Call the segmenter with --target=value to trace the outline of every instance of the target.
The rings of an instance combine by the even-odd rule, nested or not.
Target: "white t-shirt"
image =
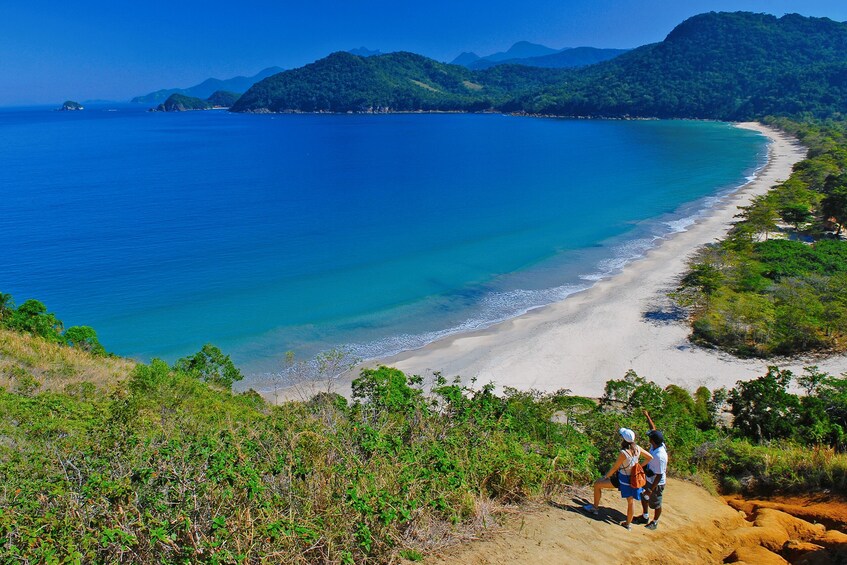
[[[668,458],[667,452],[664,443],[661,447],[649,450],[652,457],[651,461],[647,465],[647,469],[653,470],[653,473],[662,475],[659,486],[665,485],[666,481]],[[647,482],[652,484],[655,476],[647,476]]]

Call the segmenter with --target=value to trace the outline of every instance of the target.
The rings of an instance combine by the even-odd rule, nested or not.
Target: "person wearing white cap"
[[[599,514],[598,508],[603,489],[619,488],[621,497],[627,499],[627,520],[620,524],[630,531],[634,513],[634,501],[641,499],[642,488],[635,488],[630,485],[630,476],[633,469],[643,455],[647,463],[653,458],[649,452],[642,449],[635,442],[635,434],[633,430],[626,428],[620,428],[618,432],[622,439],[621,448],[617,460],[608,472],[594,483],[594,499],[593,504],[588,504],[582,507],[587,512],[595,516]]]

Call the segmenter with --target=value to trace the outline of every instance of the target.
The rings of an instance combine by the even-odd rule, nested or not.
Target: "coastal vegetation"
[[[796,165],[788,179],[741,210],[740,219],[723,241],[704,247],[693,260],[675,296],[681,304],[690,308],[694,341],[727,349],[741,356],[788,355],[811,351],[843,351],[847,346],[847,242],[841,237],[847,216],[847,153],[844,148],[847,125],[844,121],[793,121],[773,118],[769,123],[794,135],[809,148],[808,157]]]
[[[508,63],[476,72],[461,66],[444,64],[413,53],[395,53],[364,58],[347,53],[336,53],[304,67],[276,74],[252,86],[233,107],[233,111],[312,112],[456,111],[495,111],[563,116],[689,118],[735,120],[759,119],[767,115],[793,115],[809,113],[822,118],[840,114],[847,102],[847,23],[792,14],[779,18],[766,14],[714,12],[695,16],[678,25],[662,42],[639,47],[612,59],[580,69],[544,69]]]
[[[668,438],[673,473],[728,492],[847,488],[847,457],[843,453],[847,423],[847,380],[810,369],[796,380],[807,392],[802,398],[787,391],[794,375],[774,367],[765,375],[728,391],[688,390],[672,385],[664,389],[633,372],[608,383],[601,399],[509,389],[497,394],[494,386],[448,380],[437,374],[429,381],[386,367],[363,370],[353,384],[350,400],[328,390],[302,400],[270,405],[252,390],[234,394],[229,387],[242,376],[226,355],[211,345],[171,366],[160,360],[137,365],[105,386],[56,377],[49,388],[30,382],[22,370],[0,389],[0,546],[0,560],[32,562],[262,562],[388,563],[399,558],[414,560],[460,536],[491,523],[505,506],[537,496],[556,497],[568,486],[587,484],[610,464],[616,454],[616,429],[622,425],[645,431],[644,410],[649,410]],[[58,345],[56,334],[31,329],[9,333],[85,355],[95,364],[111,360],[71,345]],[[735,419],[729,427],[722,416],[727,410]],[[2,349],[3,363],[17,353]]]

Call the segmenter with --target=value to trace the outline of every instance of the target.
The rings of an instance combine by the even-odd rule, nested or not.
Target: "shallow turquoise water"
[[[68,324],[95,326],[108,350],[146,360],[156,355],[171,361],[212,341],[252,374],[277,370],[284,350],[306,357],[329,347],[346,346],[364,358],[418,346],[447,333],[483,326],[559,299],[615,271],[672,232],[684,228],[720,194],[741,184],[765,158],[765,138],[721,123],[674,121],[587,121],[520,118],[495,115],[235,115],[220,111],[154,115],[126,107],[110,113],[101,108],[70,114],[36,109],[0,111],[0,188],[4,211],[0,227],[0,288],[17,299],[40,298]]]

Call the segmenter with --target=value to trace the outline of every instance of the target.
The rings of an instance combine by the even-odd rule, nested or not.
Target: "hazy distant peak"
[[[556,53],[561,50],[552,48],[539,44],[532,43],[527,41],[519,41],[511,46],[506,52],[499,52],[483,58],[490,61],[499,61],[509,59],[536,57],[548,55]]]
[[[176,88],[164,89],[133,98],[130,102],[144,104],[157,104],[163,102],[173,94],[179,94],[191,97],[205,99],[215,92],[221,90],[242,93],[249,89],[252,85],[259,81],[283,71],[281,67],[267,67],[252,77],[239,76],[223,80],[214,78],[210,78],[197,85],[187,88]]]
[[[458,56],[450,62],[450,64],[466,66],[480,59],[480,58],[476,53],[472,52],[463,52]]]
[[[364,46],[348,50],[347,52],[357,56],[366,57],[374,56],[384,54],[379,50],[371,50]]]

